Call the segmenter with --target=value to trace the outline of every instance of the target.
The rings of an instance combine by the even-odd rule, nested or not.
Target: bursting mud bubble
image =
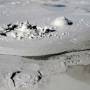
[[[27,20],[27,22],[24,22],[16,24],[8,24],[1,27],[0,28],[0,38],[5,37],[7,37],[19,40],[26,39],[31,39],[40,38],[38,39],[43,38],[46,36],[50,35],[50,37],[52,33],[56,31],[57,30],[52,29],[54,28],[49,28],[46,26],[43,28],[36,25],[34,25],[30,24]]]

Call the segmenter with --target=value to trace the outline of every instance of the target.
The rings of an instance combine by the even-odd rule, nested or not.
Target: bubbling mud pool
[[[57,27],[61,28],[59,27],[64,27],[70,25],[74,24],[73,23],[73,22],[65,17],[59,17],[57,18],[53,21],[51,22],[51,26],[46,26],[42,27],[35,25],[30,24],[28,21],[24,22],[18,22],[14,24],[10,24],[12,23],[4,25],[0,27],[0,36],[1,40],[3,38],[10,38],[18,40],[25,40],[30,39],[28,40],[35,39],[41,39],[46,37],[50,37],[54,36],[57,31],[55,28]]]
[[[24,22],[16,24],[12,24],[2,25],[4,26],[0,28],[0,35],[1,39],[3,37],[9,37],[10,39],[10,37],[17,40],[30,39],[28,40],[37,38],[40,38],[38,39],[43,38],[47,36],[52,36],[52,33],[56,31],[57,30],[52,29],[54,28],[49,28],[46,26],[43,28],[36,25],[34,25],[30,24],[27,20],[27,22]]]

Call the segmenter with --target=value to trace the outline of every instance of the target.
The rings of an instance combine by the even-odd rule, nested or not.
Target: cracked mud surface
[[[21,72],[19,71],[15,71],[17,72],[13,72],[10,78],[12,81],[14,85],[14,88],[16,86],[15,83],[14,77],[19,73]]]
[[[32,72],[34,71],[27,71],[29,72],[21,71],[15,71],[17,72],[13,72],[10,78],[12,81],[14,87],[13,86],[13,90],[15,88],[18,89],[23,88],[21,89],[26,88],[36,87],[34,86],[39,83],[39,82],[42,78],[42,75],[40,71]]]
[[[23,30],[23,28],[27,30],[27,26],[22,28],[24,24],[19,28],[20,24],[20,22],[18,27],[17,25],[13,23],[19,21],[23,22],[27,20],[31,22],[31,28],[29,25],[29,30],[33,32],[32,37],[33,36],[32,38],[30,33],[30,39],[36,38],[33,34],[35,34],[38,38],[38,36],[42,36],[40,40],[46,35],[46,36],[52,33],[54,33],[54,32],[51,32],[52,28],[46,29],[45,28],[45,32],[42,35],[42,28],[43,30],[45,25],[46,26],[52,27],[51,23],[56,20],[57,21],[53,23],[53,26],[62,26],[54,29],[57,30],[61,33],[59,33],[55,31],[55,36],[54,34],[54,39],[48,41],[49,38],[44,41],[38,43],[37,39],[33,45],[32,41],[31,43],[27,43],[23,42],[24,43],[18,42],[6,43],[7,39],[4,43],[4,40],[0,40],[0,90],[90,90],[90,0],[0,0],[0,26],[5,25],[7,26],[5,27],[4,28],[4,32],[2,32],[2,26],[0,29],[0,37],[4,37],[5,38],[11,36],[15,39],[15,40],[20,41],[23,39],[28,39],[28,36],[26,32],[22,33],[22,32],[18,33],[18,39],[15,35],[12,30],[17,29]],[[65,19],[58,22],[59,17],[67,17],[66,21],[70,20],[69,22],[65,22]],[[13,53],[15,55],[25,56],[24,57],[14,56],[13,57]],[[38,29],[37,28],[39,28],[41,32],[37,33]],[[43,44],[47,48],[43,49]],[[37,55],[42,55],[38,58]],[[32,25],[36,25],[41,27],[38,27]],[[28,52],[28,48],[32,48],[29,50]],[[30,30],[30,28],[35,30]],[[71,41],[68,43],[69,39]],[[1,55],[3,54],[8,54],[6,55]],[[37,56],[35,57],[30,57],[32,56]],[[58,34],[60,34],[59,38]],[[20,50],[24,48],[24,50]],[[51,42],[56,41],[53,43]],[[26,46],[23,45],[26,44]],[[57,43],[58,45],[55,44]],[[71,44],[73,43],[74,45]],[[41,49],[42,46],[42,51]],[[64,48],[63,50],[61,49]]]
[[[41,60],[24,58],[15,56],[1,55],[0,56],[0,64],[1,62],[0,70],[1,74],[0,75],[0,84],[2,90],[30,90],[28,89],[35,90],[43,90],[49,88],[51,90],[51,86],[50,85],[55,85],[55,81],[58,85],[58,80],[64,80],[64,78],[71,80],[75,80],[75,82],[83,82],[87,84],[88,86],[90,83],[89,77],[90,73],[90,55],[90,51],[80,51],[76,52],[71,52],[61,55],[59,55],[47,57],[47,60],[43,59]],[[8,58],[11,59],[11,63],[8,63],[6,62]],[[62,82],[61,84],[62,86],[63,81]],[[13,60],[13,58],[14,58],[16,59]],[[48,87],[49,84],[50,87]],[[2,89],[3,86],[4,89]],[[6,57],[3,57],[4,56]]]

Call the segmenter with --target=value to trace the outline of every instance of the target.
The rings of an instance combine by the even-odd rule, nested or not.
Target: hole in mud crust
[[[72,25],[74,23],[70,21],[69,20],[68,25]]]

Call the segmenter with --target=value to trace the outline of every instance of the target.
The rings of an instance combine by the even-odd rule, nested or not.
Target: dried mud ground
[[[61,55],[50,56],[42,57],[33,58],[27,57],[22,57],[6,55],[0,55],[0,90],[61,90],[59,89],[66,90],[71,90],[69,89],[76,90],[89,90],[90,86],[90,59],[90,51],[77,51],[79,52],[74,52],[68,53]],[[18,77],[19,73],[22,77]],[[29,82],[28,79],[33,80]],[[31,78],[28,78],[29,74]],[[24,75],[25,73],[26,77],[22,75]],[[21,79],[21,83],[20,81]]]
[[[80,50],[76,51],[68,52],[56,55],[50,55],[39,57],[21,57],[12,55],[3,55],[2,52],[2,48],[1,46],[0,55],[0,90],[90,90],[90,50],[78,51]],[[4,24],[13,23],[18,21],[22,22],[27,20],[31,22],[31,24],[33,24],[41,26],[50,25],[51,21],[58,17],[64,16],[68,18],[74,22],[74,24],[71,28],[70,26],[70,30],[77,30],[78,33],[80,29],[81,30],[86,30],[86,28],[88,28],[87,31],[88,31],[90,30],[90,1],[88,0],[50,0],[50,2],[47,2],[47,0],[9,0],[3,1],[5,0],[0,0],[0,25]],[[90,47],[90,40],[89,40],[90,36],[88,32],[84,34],[83,32],[82,38],[79,37],[78,40],[79,40],[77,43],[83,39],[87,41],[88,41],[84,46],[87,45]],[[1,43],[1,41],[0,40],[0,45],[5,45],[7,48],[7,45]],[[13,53],[11,52],[7,52],[6,50],[7,54]],[[9,43],[8,47],[11,47]],[[88,38],[83,38],[84,35],[85,37],[86,37]],[[41,5],[41,1],[43,1],[42,3]],[[5,51],[5,47],[3,47],[4,49]],[[61,31],[63,30],[61,29],[60,29]],[[79,32],[78,36],[80,34]],[[38,49],[37,53],[39,51]],[[88,37],[87,34],[87,33],[88,33]]]

